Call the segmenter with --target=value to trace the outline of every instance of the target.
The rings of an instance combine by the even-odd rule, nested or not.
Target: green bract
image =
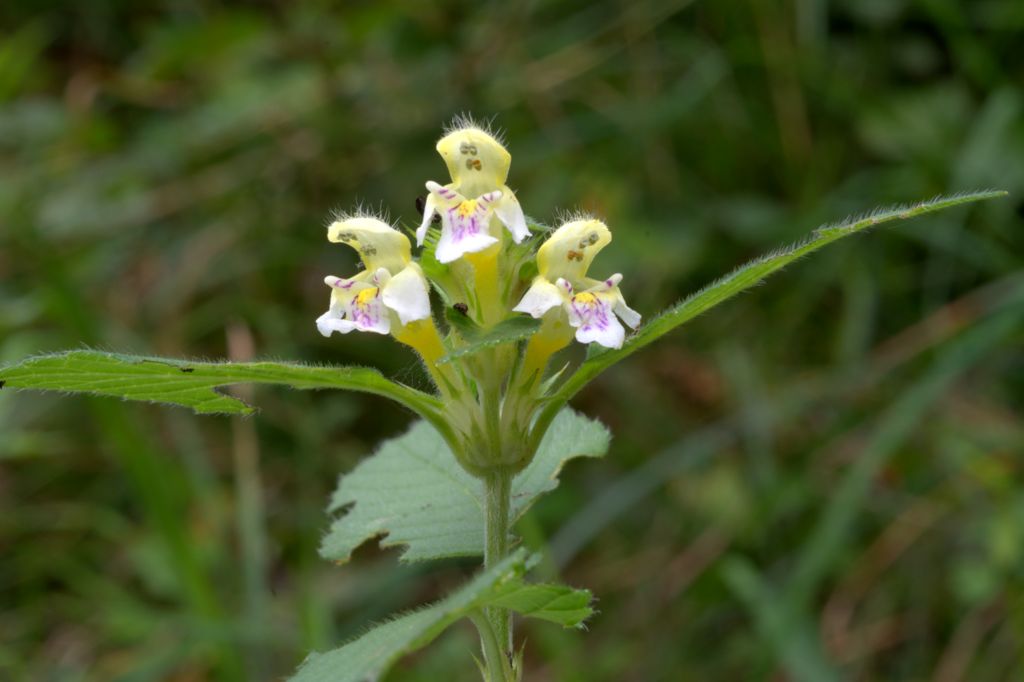
[[[525,577],[529,563],[523,550],[515,550],[510,527],[540,495],[555,489],[560,468],[573,457],[602,457],[610,441],[606,428],[567,409],[567,402],[601,372],[702,313],[758,283],[772,273],[830,243],[881,224],[1003,195],[993,191],[959,195],[886,210],[818,229],[805,240],[750,262],[642,324],[640,314],[627,306],[620,273],[591,273],[594,256],[612,241],[612,230],[598,218],[577,215],[550,232],[527,221],[517,195],[507,186],[512,157],[493,133],[463,121],[436,145],[452,182],[427,182],[423,215],[415,234],[418,253],[406,233],[378,217],[362,213],[338,217],[328,228],[328,239],[356,250],[366,268],[349,277],[327,276],[328,310],[315,323],[323,335],[360,331],[391,337],[417,352],[437,389],[430,394],[398,383],[369,368],[314,366],[274,362],[226,363],[185,361],[82,350],[37,357],[0,370],[0,388],[54,390],[185,406],[201,413],[250,413],[253,408],[219,389],[239,383],[276,384],[298,389],[337,389],[367,392],[393,399],[422,418],[404,435],[387,442],[342,479],[328,509],[334,518],[320,550],[325,557],[343,563],[363,543],[379,537],[381,546],[402,546],[405,561],[484,555],[485,571],[445,600],[384,623],[330,653],[310,656],[294,679],[304,682],[375,680],[400,656],[426,644],[456,620],[470,618],[480,634],[483,677],[491,682],[518,680],[523,674],[512,636],[511,611],[575,628],[591,614],[590,593],[562,586],[530,584]],[[575,340],[591,346],[581,365],[550,371],[552,357]],[[732,585],[752,599],[762,599],[741,565],[726,574]],[[769,628],[775,617],[766,609],[764,621]],[[812,565],[804,581],[813,583]]]

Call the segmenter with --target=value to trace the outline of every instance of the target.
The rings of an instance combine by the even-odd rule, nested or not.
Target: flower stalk
[[[578,215],[551,232],[538,248],[515,193],[506,184],[512,158],[495,135],[467,121],[447,133],[436,146],[451,176],[451,183],[427,182],[421,223],[415,233],[417,245],[424,248],[423,259],[415,259],[409,237],[379,217],[361,213],[340,216],[328,227],[328,239],[355,248],[365,268],[352,277],[326,277],[325,282],[331,290],[330,309],[316,321],[323,335],[359,331],[387,335],[417,351],[439,394],[439,409],[433,420],[463,468],[482,482],[484,490],[485,569],[497,566],[510,553],[511,493],[514,476],[529,464],[538,447],[537,427],[530,428],[545,404],[544,376],[552,356],[575,340],[615,348],[622,347],[626,333],[622,323],[635,329],[641,316],[627,306],[619,289],[621,274],[594,280],[587,275],[593,259],[612,239],[607,225],[589,216]],[[491,605],[478,623],[489,682],[506,682],[518,679],[510,611]],[[502,325],[523,314],[542,320],[524,336],[499,337],[496,341],[479,341],[501,330]],[[443,316],[432,314],[431,290],[453,308]]]
[[[510,657],[504,654],[490,620],[481,613],[477,612],[470,615],[470,619],[475,625],[481,640],[481,647],[484,657],[484,664],[481,669],[485,676],[485,682],[516,682],[518,674],[513,670]]]
[[[489,569],[508,556],[510,545],[510,520],[512,471],[506,467],[495,467],[487,473],[484,479],[485,493],[485,547],[484,566]],[[504,655],[509,658],[512,650],[512,628],[511,617],[506,609],[492,607],[487,610],[487,615]]]

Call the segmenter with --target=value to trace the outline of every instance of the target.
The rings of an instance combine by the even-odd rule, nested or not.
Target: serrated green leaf
[[[482,329],[467,313],[461,312],[453,307],[445,308],[445,320],[450,328],[457,332],[464,339],[473,339],[482,334]]]
[[[591,596],[589,592],[556,585],[530,585],[521,580],[526,568],[526,552],[520,549],[510,557],[479,575],[464,587],[445,599],[424,609],[403,615],[376,627],[336,650],[323,654],[312,654],[305,660],[291,682],[363,682],[370,679],[377,679],[400,657],[428,644],[457,620],[488,606],[501,606],[521,613],[525,616],[541,618],[569,627],[577,627],[593,612],[589,607]]]
[[[381,535],[381,547],[406,546],[401,560],[418,561],[445,557],[482,555],[484,544],[483,511],[483,488],[481,482],[463,470],[442,440],[430,425],[420,421],[402,436],[385,442],[374,455],[364,460],[351,472],[343,476],[329,506],[331,513],[348,508],[332,525],[321,546],[321,553],[325,558],[346,562],[358,545]],[[604,426],[567,409],[558,415],[541,444],[535,459],[514,478],[512,485],[511,518],[518,519],[539,496],[557,487],[559,471],[566,461],[576,457],[600,457],[608,450],[609,434]]]
[[[546,620],[567,627],[581,627],[583,622],[592,615],[592,595],[589,590],[570,588],[562,585],[544,584],[530,584],[519,581],[510,581],[496,588],[494,595],[489,600],[489,605],[510,609],[524,616]]]
[[[458,358],[506,343],[517,341],[530,337],[539,329],[541,321],[528,316],[518,316],[504,320],[488,330],[480,330],[470,321],[468,325],[463,322],[454,325],[468,342],[468,344],[450,352],[439,360],[438,364],[448,363]],[[449,316],[450,321],[458,320],[461,316],[462,320],[469,319],[456,312]]]
[[[891,221],[906,219],[969,203],[1006,196],[1005,191],[984,191],[937,198],[908,206],[898,206],[877,211],[839,223],[820,227],[805,240],[765,255],[746,264],[681,301],[653,318],[627,339],[621,348],[590,354],[577,371],[556,390],[536,421],[532,438],[541,436],[555,415],[575,394],[606,369],[706,311],[761,282],[770,275],[791,263],[835,241]]]
[[[0,387],[81,393],[189,407],[198,413],[220,413],[249,414],[255,409],[239,399],[218,391],[221,387],[243,383],[275,384],[300,389],[347,389],[383,395],[406,405],[418,413],[430,415],[440,406],[436,398],[388,380],[375,370],[367,368],[317,366],[272,362],[231,363],[202,362],[81,350],[36,357],[0,370]]]

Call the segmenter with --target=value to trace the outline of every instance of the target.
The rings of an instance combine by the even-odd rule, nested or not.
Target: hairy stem
[[[512,473],[508,468],[496,467],[489,470],[484,478],[485,488],[485,567],[489,568],[497,564],[509,554],[509,532],[510,500]],[[487,616],[503,654],[506,658],[512,649],[512,636],[511,617],[506,609],[492,607],[487,609]]]
[[[504,682],[513,680],[514,676],[508,658],[503,652],[491,623],[483,614],[477,612],[469,616],[478,630],[485,661],[488,682]]]

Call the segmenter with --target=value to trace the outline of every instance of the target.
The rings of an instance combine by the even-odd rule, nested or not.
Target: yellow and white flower
[[[446,163],[453,182],[444,186],[434,182],[426,182],[428,194],[422,223],[416,233],[418,245],[422,245],[435,213],[439,213],[442,220],[442,232],[436,251],[436,258],[443,263],[452,262],[465,254],[483,251],[500,240],[500,227],[492,227],[492,217],[496,217],[510,232],[516,244],[530,235],[522,209],[513,192],[505,185],[512,157],[494,136],[472,124],[467,124],[445,135],[435,147]]]
[[[316,320],[320,333],[328,337],[334,332],[347,333],[353,330],[389,334],[394,326],[402,327],[430,317],[429,287],[420,266],[411,260],[411,245],[407,237],[379,219],[367,216],[356,216],[336,221],[328,227],[328,240],[345,243],[357,250],[366,268],[352,278],[326,277],[325,282],[332,290],[330,309]]]
[[[592,219],[577,219],[560,226],[539,249],[537,255],[538,274],[514,310],[527,313],[536,318],[543,318],[551,309],[562,308],[575,332],[576,339],[583,343],[596,342],[605,347],[618,348],[622,346],[626,332],[618,319],[635,329],[641,321],[641,315],[627,306],[618,286],[622,278],[620,273],[603,280],[595,280],[587,277],[587,271],[598,252],[611,241],[611,234],[606,225],[600,221]]]

